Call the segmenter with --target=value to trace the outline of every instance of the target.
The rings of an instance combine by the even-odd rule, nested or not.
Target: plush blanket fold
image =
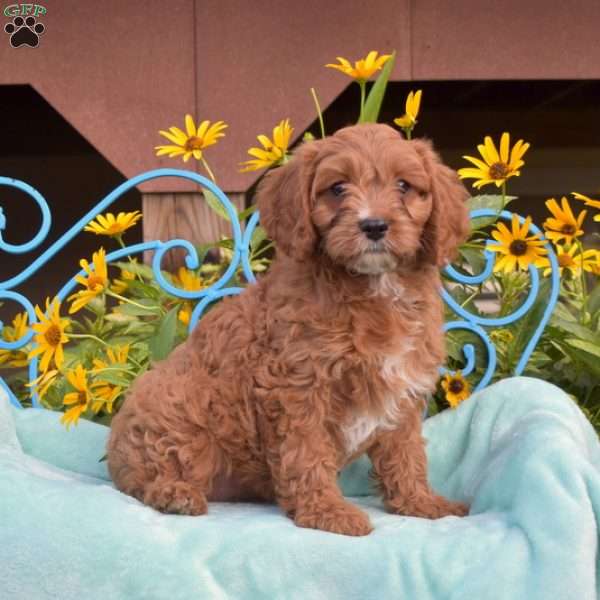
[[[296,528],[275,506],[215,503],[206,517],[164,516],[113,489],[102,461],[107,428],[86,422],[66,432],[55,412],[12,409],[0,390],[0,600],[224,599],[307,600],[429,599],[592,600],[599,596],[598,521],[600,514],[600,448],[596,434],[574,403],[558,389],[542,381],[513,377],[478,393],[458,408],[425,421],[424,429],[428,442],[431,484],[442,494],[471,503],[471,516],[430,521],[386,514],[369,489],[367,459],[357,462],[343,473],[340,480],[346,494],[369,513],[376,531],[361,539]]]

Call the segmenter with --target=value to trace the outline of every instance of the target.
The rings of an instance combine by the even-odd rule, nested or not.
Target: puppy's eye
[[[408,182],[402,179],[399,179],[397,183],[397,188],[404,194],[408,192],[412,187]]]
[[[337,197],[342,197],[345,193],[345,186],[343,182],[337,182],[332,185],[329,189],[332,194]]]

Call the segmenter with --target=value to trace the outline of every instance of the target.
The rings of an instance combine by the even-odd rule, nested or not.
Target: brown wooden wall
[[[257,134],[269,132],[278,120],[290,116],[299,135],[315,117],[308,87],[315,86],[326,106],[349,84],[347,78],[322,66],[339,55],[355,59],[372,49],[399,51],[395,80],[526,79],[600,79],[600,1],[573,0],[567,4],[542,0],[507,0],[484,4],[477,0],[370,0],[245,1],[239,0],[47,0],[43,19],[46,29],[38,48],[10,48],[7,36],[0,40],[0,84],[30,84],[127,178],[148,169],[175,164],[171,159],[154,157],[153,146],[161,142],[157,130],[181,122],[186,111],[211,120],[223,119],[230,124],[227,137],[207,154],[224,190],[242,193],[254,183],[256,174],[239,174],[237,167]],[[189,183],[160,179],[143,187],[144,192],[192,191]]]

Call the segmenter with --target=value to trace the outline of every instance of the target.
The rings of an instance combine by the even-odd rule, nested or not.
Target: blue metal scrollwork
[[[243,232],[235,208],[223,192],[210,180],[193,172],[174,169],[158,169],[144,173],[121,184],[81,218],[56,241],[35,259],[20,273],[0,283],[0,299],[16,301],[27,312],[29,325],[38,321],[32,303],[14,289],[35,274],[46,264],[92,220],[107,209],[124,193],[146,181],[161,177],[178,177],[190,180],[213,193],[226,211],[232,226],[233,248],[231,262],[221,277],[209,287],[195,291],[180,289],[164,277],[161,266],[164,255],[173,248],[183,248],[186,252],[185,262],[188,268],[195,269],[201,265],[195,248],[188,240],[176,239],[165,242],[158,240],[137,244],[109,253],[106,257],[107,263],[150,250],[154,252],[152,267],[154,277],[163,290],[179,298],[198,301],[190,318],[189,330],[193,328],[209,304],[226,296],[238,294],[244,290],[239,287],[225,287],[240,266],[247,282],[256,282],[250,263],[250,248],[252,236],[259,222],[258,212],[253,213]],[[471,314],[458,304],[446,290],[442,291],[444,300],[453,311],[464,320],[446,323],[445,331],[460,329],[470,331],[482,340],[487,350],[487,367],[477,389],[490,382],[496,367],[496,351],[484,328],[488,326],[502,326],[516,321],[532,307],[539,289],[539,278],[536,268],[530,267],[531,290],[525,301],[514,314],[498,318],[489,318]],[[0,176],[0,186],[7,186],[23,190],[37,203],[42,215],[42,223],[36,235],[27,243],[16,245],[5,242],[1,232],[6,229],[6,219],[0,206],[0,250],[12,254],[28,252],[36,248],[47,236],[51,222],[51,215],[46,200],[39,192],[24,182]],[[552,269],[552,292],[542,319],[520,360],[516,370],[517,374],[522,372],[549,318],[557,298],[559,289],[558,266],[552,249],[547,243]],[[492,273],[494,261],[493,252],[485,251],[486,266],[479,275],[465,276],[452,267],[446,268],[446,274],[457,282],[472,285],[484,282]],[[16,341],[8,341],[0,336],[0,350],[16,350],[31,342],[34,332],[30,327],[25,335]],[[463,349],[466,362],[464,373],[469,375],[475,368],[475,347],[467,343]],[[74,277],[66,282],[56,295],[61,303],[77,285]],[[38,375],[37,358],[29,360],[29,382],[33,381]],[[0,386],[7,391],[14,406],[22,406],[0,376]],[[471,217],[498,216],[492,210],[485,209],[472,212]],[[499,216],[504,219],[511,219],[512,213],[503,211]],[[35,394],[32,400],[34,406],[41,406]],[[539,233],[538,228],[531,224],[532,232]],[[0,335],[4,326],[0,322]],[[83,270],[75,275],[85,275]]]
[[[521,318],[532,308],[539,294],[539,274],[536,266],[530,265],[529,270],[531,285],[529,292],[525,300],[514,313],[500,317],[487,317],[471,313],[459,304],[446,289],[441,290],[445,303],[463,320],[445,323],[445,331],[461,329],[475,333],[484,343],[487,353],[487,365],[483,376],[474,389],[478,390],[486,386],[492,379],[496,366],[496,349],[483,327],[502,327],[515,322]],[[544,246],[548,252],[548,256],[551,266],[551,288],[546,307],[540,321],[523,352],[513,374],[521,375],[549,319],[556,304],[560,289],[559,269],[556,256],[549,242],[546,242]],[[486,263],[482,273],[474,275],[463,275],[450,265],[444,270],[447,276],[457,282],[469,285],[477,285],[486,281],[492,274],[496,255],[486,248],[484,255]],[[508,221],[512,221],[513,213],[506,211],[498,213],[490,209],[481,209],[470,212],[471,219],[482,217],[497,217]],[[462,349],[467,362],[462,375],[469,375],[475,369],[475,349],[470,343]],[[533,224],[529,225],[530,232],[542,235],[542,231]],[[517,215],[520,224],[526,222],[524,218]],[[490,241],[488,247],[498,243]]]

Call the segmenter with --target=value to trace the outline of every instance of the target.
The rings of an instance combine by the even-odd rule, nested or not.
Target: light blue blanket
[[[67,433],[54,413],[37,410],[14,411],[5,398],[0,398],[0,600],[224,599],[305,600],[433,599],[506,600],[591,600],[598,597],[598,519],[600,515],[600,450],[597,437],[574,403],[552,385],[531,379],[513,378],[482,391],[456,409],[430,419],[425,424],[432,485],[440,492],[471,503],[471,516],[431,521],[385,514],[378,499],[369,495],[366,460],[355,464],[341,476],[345,492],[369,513],[376,530],[368,537],[354,538],[297,528],[274,506],[217,503],[211,505],[208,517],[164,516],[117,492],[108,480],[105,463],[100,463],[108,430],[85,421]]]

